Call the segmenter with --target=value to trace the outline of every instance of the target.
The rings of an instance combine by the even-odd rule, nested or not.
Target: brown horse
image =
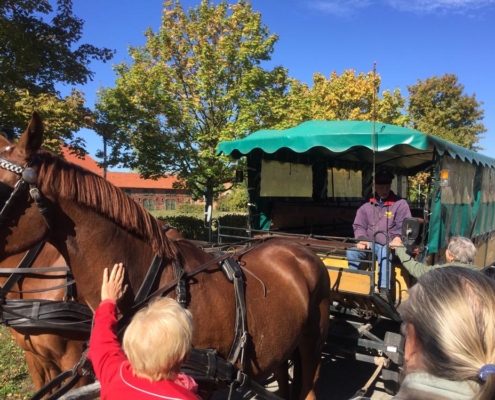
[[[12,334],[18,345],[23,349],[27,365],[35,387],[38,390],[63,371],[70,369],[78,362],[81,356],[83,342],[89,339],[89,335],[85,333],[64,332],[62,335],[60,330],[53,331],[45,329],[21,328],[10,328]],[[63,300],[65,293],[65,288],[50,290],[48,288],[66,283],[66,278],[60,277],[61,273],[54,273],[34,274],[24,275],[12,289],[12,293],[7,296],[8,299],[20,298],[25,299],[50,300]],[[65,261],[53,246],[47,243],[33,264],[33,268],[52,266],[66,266]],[[25,255],[21,253],[10,257],[0,263],[0,268],[12,268],[17,266]],[[83,386],[91,382],[90,377],[83,377],[75,387]],[[9,275],[0,274],[0,287],[4,284]],[[36,293],[29,293],[30,290],[47,290]],[[16,293],[20,291],[28,293]],[[77,301],[83,302],[82,298]]]
[[[42,122],[36,113],[16,146],[0,142],[0,181],[4,189],[21,191],[15,204],[2,215],[6,219],[0,228],[0,258],[26,250],[46,238],[68,261],[81,293],[94,310],[99,303],[102,269],[122,261],[127,267],[126,278],[129,288],[120,306],[124,310],[129,309],[156,253],[163,256],[160,280],[156,283],[155,288],[173,280],[172,262],[178,263],[188,271],[210,260],[211,256],[184,240],[172,241],[165,236],[155,220],[120,190],[101,178],[40,149],[43,132]],[[320,259],[310,250],[290,241],[273,239],[257,246],[240,257],[240,263],[245,271],[245,290],[249,336],[246,372],[253,379],[262,380],[272,373],[282,376],[281,368],[293,354],[298,354],[295,375],[301,378],[299,398],[315,398],[314,388],[319,374],[321,350],[328,329],[330,287],[327,271]],[[194,316],[195,326],[194,347],[199,348],[216,348],[221,356],[226,358],[234,339],[236,311],[233,286],[226,280],[219,266],[215,265],[188,281],[189,307]],[[51,230],[33,201],[18,183],[22,172],[23,181],[35,183],[51,208],[53,225]],[[281,385],[281,395],[286,396],[287,385]],[[37,178],[31,169],[37,170]]]
[[[9,328],[19,347],[24,351],[26,363],[34,385],[37,391],[62,372],[72,368],[81,358],[83,345],[89,338],[89,334],[82,332],[78,333],[66,330],[43,328],[38,329],[31,327],[23,327]],[[65,288],[51,289],[53,287],[66,283],[65,277],[60,277],[61,272],[49,273],[39,274],[25,274],[15,285],[7,296],[7,299],[47,300],[58,301],[63,300],[66,295]],[[65,260],[52,245],[47,242],[34,261],[32,268],[52,266],[57,267],[66,265]],[[24,252],[12,256],[0,262],[0,269],[17,267],[24,256]],[[184,238],[177,230],[158,220],[159,225],[167,226],[166,232],[167,236],[176,239]],[[85,376],[73,387],[76,388],[92,382],[91,377]],[[10,274],[0,274],[0,287],[4,285]],[[84,298],[69,299],[85,305]]]

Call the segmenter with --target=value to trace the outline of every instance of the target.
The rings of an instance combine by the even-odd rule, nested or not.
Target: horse
[[[185,240],[172,241],[163,233],[155,219],[120,190],[101,177],[57,157],[41,148],[43,137],[43,124],[38,114],[34,112],[28,127],[15,146],[0,139],[0,186],[17,201],[0,212],[3,222],[0,227],[0,258],[24,251],[46,239],[67,260],[82,295],[93,311],[99,304],[103,269],[118,262],[125,263],[128,288],[118,308],[128,311],[135,303],[135,298],[151,264],[157,254],[162,257],[159,279],[154,280],[152,290],[174,280],[173,264],[178,264],[187,272],[212,260],[212,256]],[[309,249],[286,239],[272,239],[253,247],[237,258],[244,273],[244,281],[247,324],[249,335],[246,347],[244,371],[251,379],[261,381],[274,372],[279,379],[288,375],[283,369],[289,358],[295,359],[294,374],[298,381],[293,387],[300,399],[315,399],[315,386],[319,376],[322,347],[326,338],[329,320],[330,283],[326,268],[316,254]],[[187,281],[188,307],[192,312],[196,329],[193,338],[194,348],[215,348],[221,357],[227,358],[235,337],[236,309],[233,286],[224,276],[220,265],[214,264]],[[38,206],[40,202],[49,208],[53,218],[50,225]],[[279,394],[288,399],[288,382],[279,380]]]
[[[81,332],[40,329],[29,327],[10,327],[10,331],[18,345],[23,351],[29,372],[36,390],[41,388],[62,372],[72,368],[81,358],[83,343],[89,339],[88,332]],[[46,273],[42,275],[38,274],[23,275],[7,296],[7,299],[63,300],[66,295],[65,288],[50,290],[51,287],[64,284],[67,280],[58,273]],[[33,264],[33,268],[52,266],[66,266],[65,260],[52,245],[46,243]],[[0,269],[14,267],[19,264],[24,255],[21,253],[7,258],[0,263]],[[86,385],[92,382],[92,378],[88,375],[81,378],[74,388]],[[7,280],[9,275],[0,274],[0,288]],[[85,303],[83,299],[78,298],[69,300],[81,303]],[[41,292],[29,293],[32,291],[39,291]]]
[[[36,390],[40,389],[64,371],[71,369],[81,358],[83,345],[89,338],[89,334],[85,332],[70,331],[58,329],[40,328],[30,327],[9,327],[14,340],[23,351],[29,372]],[[84,299],[80,296],[66,300],[67,294],[65,288],[52,288],[66,283],[66,277],[60,277],[60,272],[52,273],[48,272],[43,274],[24,274],[10,291],[6,299],[23,299],[59,301],[63,300],[76,301],[81,304],[85,304]],[[65,260],[52,245],[46,242],[43,248],[34,261],[32,267],[39,268],[50,266],[55,267],[62,267],[66,265]],[[10,274],[1,274],[1,268],[12,268],[20,263],[25,254],[19,253],[0,262],[0,288],[4,285]],[[157,221],[165,231],[167,236],[174,239],[183,239],[183,237],[176,229],[161,221]],[[85,375],[74,385],[73,389],[90,384],[93,380],[90,375]],[[54,392],[60,386],[56,386],[49,393]]]

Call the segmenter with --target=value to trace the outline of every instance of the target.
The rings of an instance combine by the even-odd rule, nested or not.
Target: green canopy
[[[473,239],[489,237],[495,229],[495,160],[441,139],[415,130],[382,123],[374,123],[367,121],[308,121],[296,127],[284,130],[263,130],[255,132],[240,140],[225,142],[221,142],[218,147],[218,154],[224,153],[237,159],[254,151],[263,151],[267,159],[298,160],[300,155],[307,162],[315,157],[332,160],[332,165],[353,169],[361,169],[366,165],[378,165],[403,170],[408,176],[418,172],[437,162],[451,170],[451,183],[453,188],[442,188],[436,180],[432,196],[428,243],[429,251],[435,253],[447,244],[450,237],[454,235],[463,235]],[[260,215],[269,216],[269,211],[259,209]],[[449,155],[441,160],[437,156]],[[260,197],[259,202],[267,200]]]
[[[309,153],[327,156],[337,156],[341,160],[352,162],[366,162],[371,163],[373,159],[373,146],[375,151],[375,163],[383,165],[389,164],[407,170],[416,168],[431,161],[435,152],[442,156],[446,151],[451,157],[478,164],[495,168],[495,159],[482,155],[433,136],[415,130],[382,123],[375,123],[373,136],[373,123],[368,121],[307,121],[295,127],[284,130],[262,130],[255,132],[240,140],[221,142],[218,147],[218,154],[222,153],[238,158],[258,148],[267,153],[274,153],[281,149],[285,148],[297,153]]]

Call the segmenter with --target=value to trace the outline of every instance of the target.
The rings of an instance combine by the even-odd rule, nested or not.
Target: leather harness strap
[[[179,304],[182,308],[187,308],[187,293],[185,277],[187,275],[187,271],[184,269],[180,263],[174,261],[173,264],[174,275],[174,279],[178,279],[176,287],[176,299]]]
[[[28,251],[23,258],[16,269],[22,270],[23,269],[30,268],[34,262],[36,258],[45,245],[44,240],[37,245]],[[1,287],[2,291],[8,292],[18,281],[22,276],[14,271],[12,276],[8,278],[4,285]]]
[[[144,300],[149,293],[153,284],[154,284],[157,278],[163,258],[161,255],[155,254],[154,258],[151,265],[141,286],[135,298],[135,303],[139,303]]]
[[[19,328],[51,328],[67,330],[90,333],[93,314],[91,310],[86,305],[74,302],[45,300],[35,300],[13,299],[11,300],[6,300],[0,306],[0,310],[2,310],[0,322],[7,326]]]
[[[245,352],[248,336],[245,295],[244,284],[244,275],[237,261],[230,258],[224,261],[223,264],[228,266],[233,272],[234,293],[236,302],[236,311],[235,336],[227,361],[235,364],[240,358],[242,370],[245,370]]]
[[[66,272],[66,274],[60,275],[50,275],[50,277],[65,277],[70,270],[68,266],[61,266],[59,267],[48,267],[30,268],[18,269],[22,267],[10,268],[0,268],[0,275],[7,274],[11,274],[28,275],[45,273],[52,272]],[[6,292],[5,285],[1,288]]]

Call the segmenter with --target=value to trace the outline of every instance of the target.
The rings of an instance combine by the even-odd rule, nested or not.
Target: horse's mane
[[[50,152],[42,150],[38,154],[40,162],[39,173],[40,191],[47,190],[63,198],[72,200],[104,216],[125,230],[150,244],[154,252],[177,261],[178,248],[168,239],[155,218],[153,217],[121,190],[102,177],[77,165],[71,163]]]

